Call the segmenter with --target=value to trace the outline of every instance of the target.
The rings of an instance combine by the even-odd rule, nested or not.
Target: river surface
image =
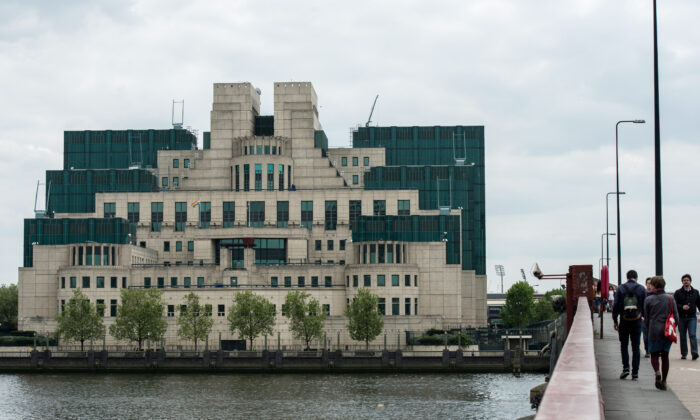
[[[348,419],[357,418],[427,419],[450,418],[473,419],[512,419],[532,414],[529,403],[529,390],[544,381],[543,374],[524,374],[519,378],[506,374],[345,374],[340,375],[308,374],[140,374],[2,374],[0,378],[0,418],[23,419],[83,418],[87,419],[110,418],[121,419],[144,418],[172,419],[235,418],[255,419],[300,418]]]

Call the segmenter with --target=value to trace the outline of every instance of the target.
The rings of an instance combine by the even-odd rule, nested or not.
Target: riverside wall
[[[523,356],[513,350],[475,354],[471,352],[445,350],[440,352],[364,351],[347,352],[322,350],[316,351],[241,351],[166,352],[161,350],[122,352],[105,351],[57,352],[46,350],[20,354],[0,354],[0,373],[21,372],[49,373],[62,372],[94,372],[98,373],[139,372],[254,373],[303,373],[316,372],[333,373],[356,372],[451,372],[474,373],[525,372],[549,372],[549,356],[531,355]]]

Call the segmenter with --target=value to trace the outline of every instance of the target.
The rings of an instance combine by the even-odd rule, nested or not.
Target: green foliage
[[[56,317],[58,324],[57,331],[57,335],[67,340],[72,340],[79,341],[81,345],[81,352],[84,348],[84,340],[98,339],[103,337],[105,333],[105,328],[102,317],[98,312],[96,305],[90,302],[88,298],[78,289],[74,290],[73,295],[66,304],[64,310]]]
[[[285,316],[290,320],[290,330],[295,338],[304,340],[306,344],[306,349],[310,349],[310,341],[314,338],[319,338],[323,337],[323,331],[326,315],[322,309],[320,303],[314,298],[310,298],[310,294],[302,291],[295,291],[287,294],[285,300],[286,312]]]
[[[448,340],[448,344],[451,345],[469,346],[474,344],[474,340],[471,336],[464,333],[459,333],[449,336]]]
[[[383,317],[378,308],[378,297],[365,288],[360,288],[357,294],[346,310],[345,314],[348,319],[347,327],[351,338],[357,341],[364,341],[367,349],[370,341],[375,339],[381,332],[384,326]]]
[[[434,328],[430,328],[426,333],[426,335],[431,336],[439,335],[443,335],[445,332],[445,330],[438,329]]]
[[[235,334],[237,330],[242,338],[250,340],[250,349],[253,350],[253,342],[256,337],[262,334],[270,335],[275,324],[275,306],[262,296],[254,294],[251,290],[241,292],[237,292],[233,300],[233,305],[227,318],[229,322],[231,332]]]
[[[444,337],[442,337],[436,334],[437,335],[428,335],[422,336],[417,340],[419,344],[424,345],[443,345],[444,343]]]
[[[155,341],[159,341],[167,329],[167,324],[163,317],[164,305],[161,300],[162,292],[156,289],[121,289],[121,302],[117,309],[117,316],[114,324],[110,326],[110,334],[117,339],[137,342],[139,350],[141,350],[143,341],[148,338]]]
[[[500,317],[506,326],[511,327],[521,327],[530,323],[534,315],[534,301],[533,303],[534,290],[527,282],[521,281],[512,285],[506,294],[506,302],[500,313]]]
[[[555,318],[559,315],[554,309],[552,303],[552,296],[565,296],[565,291],[561,289],[554,289],[545,293],[542,298],[535,303],[534,308],[534,316],[533,321],[536,322],[550,320]]]
[[[5,330],[14,330],[17,328],[18,314],[18,289],[17,285],[12,284],[8,286],[3,285],[0,289],[0,329]]]
[[[191,291],[185,298],[186,310],[181,306],[179,315],[177,320],[178,330],[178,336],[183,339],[188,340],[193,340],[195,345],[195,351],[197,351],[197,346],[198,340],[203,340],[207,338],[212,328],[213,322],[211,309],[211,305],[200,305],[198,295]]]

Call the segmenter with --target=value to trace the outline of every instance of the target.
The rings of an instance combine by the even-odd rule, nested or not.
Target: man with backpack
[[[643,310],[646,293],[644,286],[637,284],[637,280],[638,276],[636,270],[629,270],[626,275],[628,281],[620,286],[616,292],[612,314],[614,327],[618,332],[621,345],[621,354],[623,369],[619,379],[625,379],[630,373],[628,346],[631,341],[632,348],[632,380],[638,379],[638,374],[640,362],[640,338],[642,327]],[[618,317],[621,318],[618,324]]]

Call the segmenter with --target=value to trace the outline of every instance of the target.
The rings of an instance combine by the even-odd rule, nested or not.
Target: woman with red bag
[[[672,343],[676,341],[676,321],[678,318],[678,312],[672,296],[664,292],[665,282],[662,276],[656,276],[651,279],[651,284],[653,288],[645,300],[644,307],[646,317],[644,321],[648,332],[648,350],[651,355],[651,364],[655,372],[655,385],[657,389],[666,390],[666,382],[669,370],[669,354]],[[661,372],[659,368],[659,358],[661,358]]]

